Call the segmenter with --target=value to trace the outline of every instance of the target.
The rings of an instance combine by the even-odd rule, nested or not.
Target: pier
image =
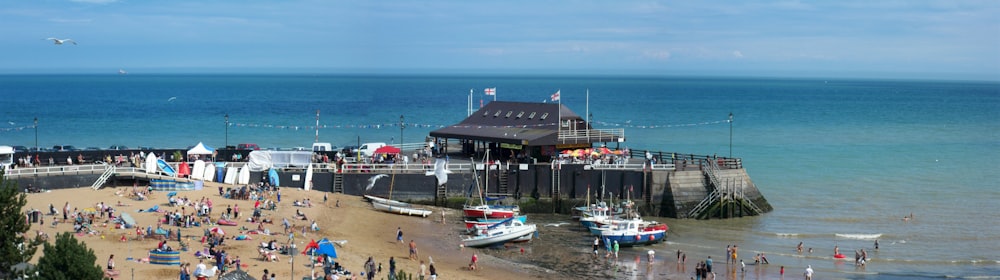
[[[533,212],[568,213],[570,208],[584,204],[589,190],[591,199],[618,200],[631,198],[645,215],[676,218],[713,219],[759,215],[771,211],[771,207],[742,166],[741,159],[649,151],[659,163],[648,164],[645,159],[631,158],[622,164],[542,163],[499,163],[487,165],[456,153],[448,157],[449,182],[439,187],[436,177],[426,175],[434,169],[433,163],[383,164],[348,163],[338,168],[335,164],[313,163],[313,190],[320,192],[335,192],[359,196],[365,194],[388,195],[390,178],[378,181],[371,190],[366,190],[372,177],[379,174],[392,176],[393,198],[412,202],[457,207],[476,191],[473,186],[477,176],[486,186],[485,194],[492,197],[505,197],[504,202],[522,204]],[[141,167],[100,164],[64,165],[9,169],[5,175],[8,179],[17,181],[22,189],[87,188],[145,186],[152,180],[174,180],[180,183],[190,183],[198,180],[168,176],[158,173],[148,173]],[[278,169],[282,187],[303,188],[307,166]],[[203,181],[204,187],[236,187],[241,185]],[[250,185],[261,182],[265,172],[251,172]],[[245,162],[226,162],[227,167],[244,168]],[[174,167],[192,163],[169,162]],[[633,150],[637,154],[646,154],[645,150]],[[490,168],[489,177],[485,177],[485,168]]]

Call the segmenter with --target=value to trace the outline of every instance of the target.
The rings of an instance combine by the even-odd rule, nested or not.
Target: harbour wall
[[[343,194],[360,196],[366,194],[388,197],[399,200],[419,203],[455,206],[455,202],[467,199],[478,199],[477,176],[480,185],[486,185],[485,193],[490,197],[506,196],[504,203],[535,204],[542,203],[545,207],[523,207],[537,212],[568,213],[572,207],[584,205],[589,191],[591,201],[632,199],[644,215],[677,218],[690,218],[687,214],[706,198],[714,189],[705,172],[699,169],[650,170],[594,169],[589,165],[579,164],[564,164],[555,169],[549,164],[515,164],[507,166],[497,165],[487,173],[483,171],[457,171],[449,175],[443,189],[445,200],[438,196],[437,178],[420,173],[362,172],[348,172],[340,173],[321,170],[312,176],[313,190],[320,192],[332,192],[337,189],[336,183],[339,175]],[[59,176],[21,176],[14,178],[22,191],[30,186],[47,189],[74,188],[90,187],[100,176],[100,171],[78,172],[68,171]],[[281,187],[304,188],[306,171],[285,169],[278,172]],[[744,188],[744,194],[765,212],[770,212],[772,208],[754,184],[750,183]],[[750,182],[749,176],[743,167],[719,170],[718,176],[728,178],[739,178]],[[137,180],[140,186],[149,183],[141,178],[122,178],[112,177],[107,185],[130,186]],[[251,172],[250,183],[255,184],[264,179],[264,172]]]

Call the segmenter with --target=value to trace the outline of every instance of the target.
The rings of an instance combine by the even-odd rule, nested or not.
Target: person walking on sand
[[[397,232],[396,237],[397,241],[401,244],[403,243],[403,232],[401,231],[401,227],[397,227]]]
[[[617,240],[615,240],[613,246],[613,250],[615,259],[617,260],[619,255],[619,251],[620,249],[619,244]]]
[[[804,277],[805,275],[805,280],[812,280],[814,273],[813,268],[812,270],[811,265],[808,265],[806,271],[805,269]]]
[[[732,260],[732,264],[735,265],[736,263],[737,258],[738,254],[738,247],[737,245],[733,245],[730,258]]]
[[[409,244],[409,257],[411,260],[415,260],[418,258],[416,245],[415,241],[411,239],[410,243]]]
[[[599,247],[600,241],[599,237],[595,237],[595,239],[593,243],[593,252],[596,257],[598,254]]]
[[[389,262],[389,272],[388,279],[396,279],[396,263],[394,259],[394,257],[390,257]]]
[[[708,257],[705,261],[705,267],[706,273],[712,273],[712,270],[713,262],[710,256],[708,256]]]

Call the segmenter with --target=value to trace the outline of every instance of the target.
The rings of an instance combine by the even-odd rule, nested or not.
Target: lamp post
[[[228,134],[229,118],[228,113],[224,115],[225,119],[225,148],[228,148]]]
[[[38,149],[39,151],[38,144],[38,130],[37,132],[38,119],[36,116],[33,121],[34,121],[34,125],[35,139],[35,143],[34,148],[37,155]]]
[[[403,115],[399,115],[399,153],[402,154],[403,152]]]
[[[728,121],[730,124],[730,134],[729,157],[732,158],[732,153],[733,133],[733,113],[731,113],[730,112]]]

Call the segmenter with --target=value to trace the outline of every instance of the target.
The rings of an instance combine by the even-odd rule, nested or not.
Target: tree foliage
[[[10,269],[13,265],[30,260],[36,251],[37,246],[40,242],[32,238],[27,238],[25,234],[31,228],[27,222],[25,212],[22,211],[27,202],[26,194],[19,192],[17,186],[17,182],[5,179],[3,171],[0,171],[0,277],[5,278],[11,278],[17,275]]]
[[[47,243],[44,244],[43,255],[40,259],[36,268],[39,273],[39,279],[52,280],[80,280],[103,279],[104,275],[102,268],[96,265],[96,256],[93,250],[88,248],[84,243],[77,240],[71,232],[57,234],[54,246]]]

